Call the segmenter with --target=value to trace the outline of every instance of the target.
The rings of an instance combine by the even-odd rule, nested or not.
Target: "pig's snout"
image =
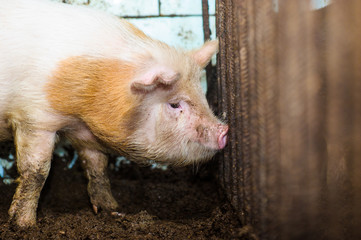
[[[218,146],[220,150],[224,148],[226,146],[228,139],[228,129],[229,129],[228,125],[226,125],[220,124],[218,127]]]

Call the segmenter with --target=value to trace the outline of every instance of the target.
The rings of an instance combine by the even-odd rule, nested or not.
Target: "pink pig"
[[[10,218],[22,227],[33,226],[36,222],[36,211],[41,190],[48,175],[51,163],[51,156],[58,136],[65,136],[78,152],[88,180],[88,191],[94,210],[101,208],[110,211],[116,211],[118,205],[111,193],[109,181],[106,174],[107,160],[106,154],[109,149],[138,162],[150,159],[155,161],[178,165],[182,165],[200,162],[211,158],[217,151],[223,149],[227,142],[228,126],[216,118],[209,107],[200,85],[201,72],[218,49],[218,41],[209,41],[200,48],[189,52],[173,48],[159,41],[152,39],[125,20],[86,8],[39,0],[13,0],[2,2],[0,10],[0,140],[14,139],[17,153],[18,185],[9,212]]]

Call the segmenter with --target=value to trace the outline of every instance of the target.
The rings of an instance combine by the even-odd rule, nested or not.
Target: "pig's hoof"
[[[36,221],[35,219],[33,220],[28,220],[18,219],[17,218],[16,223],[20,228],[27,228],[34,227],[36,225]]]
[[[22,207],[21,206],[23,205],[18,204],[18,201],[14,201],[11,206],[8,213],[9,213],[10,218],[9,219],[11,223],[20,227],[21,228],[26,228],[31,227],[36,225],[36,211],[30,208]]]
[[[115,212],[118,207],[118,203],[115,201],[110,203],[109,202],[106,204],[94,204],[93,202],[92,206],[94,213],[97,214],[101,211],[99,210],[104,210],[108,212]]]
[[[111,194],[107,192],[98,192],[98,193],[90,195],[90,198],[92,205],[94,213],[97,214],[100,210],[101,209],[109,212],[112,211],[116,211],[118,207],[118,204]]]
[[[127,214],[115,211],[111,211],[110,214],[115,217],[122,218],[124,218],[126,215]],[[99,208],[97,206],[93,205],[92,206],[93,210],[95,214],[99,214],[98,213]]]
[[[10,223],[19,227],[20,228],[25,228],[34,227],[36,224],[36,219],[35,217],[27,216],[23,216],[19,217],[15,216],[14,217],[10,217],[9,222],[10,220]]]

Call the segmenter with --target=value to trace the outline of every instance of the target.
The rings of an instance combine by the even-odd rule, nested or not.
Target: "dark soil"
[[[56,156],[52,163],[52,169],[41,196],[38,211],[37,226],[29,229],[20,229],[8,222],[8,210],[17,184],[6,185],[0,181],[0,239],[124,239],[238,239],[241,231],[240,225],[231,208],[220,193],[210,164],[204,165],[196,172],[192,167],[163,170],[146,167],[140,167],[135,164],[123,164],[117,172],[112,169],[112,159],[110,163],[109,174],[112,185],[112,191],[119,204],[124,217],[115,217],[105,212],[101,212],[95,215],[92,210],[86,190],[87,182],[78,163],[71,169],[67,169],[67,163]]]

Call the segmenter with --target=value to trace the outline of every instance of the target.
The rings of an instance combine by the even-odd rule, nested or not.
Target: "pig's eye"
[[[180,108],[180,104],[178,103],[169,103],[170,106],[175,109]]]

